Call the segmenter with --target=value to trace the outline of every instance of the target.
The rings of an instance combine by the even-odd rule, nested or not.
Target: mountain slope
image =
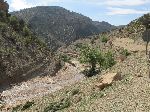
[[[52,70],[48,71],[46,71],[48,67],[49,66],[54,64],[54,68],[52,65],[50,69],[55,69],[54,59],[52,59],[52,55],[51,52],[45,44],[44,42],[43,42],[34,35],[32,34],[23,21],[17,19],[16,17],[12,16],[3,16],[5,17],[0,17],[0,90],[6,86],[11,84],[20,82],[39,75],[49,74],[53,73]]]
[[[40,6],[32,8],[22,10],[18,12],[13,12],[12,14],[16,15],[16,16],[25,20],[29,25],[32,31],[38,35],[38,36],[45,37],[43,38],[53,50],[63,45],[68,44],[82,37],[86,37],[86,36],[98,34],[102,32],[108,31],[117,27],[111,25],[107,23],[107,24],[103,22],[102,23],[98,22],[94,22],[89,18],[80,14],[73,12],[71,12],[61,7],[53,6]]]
[[[98,76],[88,79],[70,87],[65,88],[65,89],[58,92],[45,97],[39,101],[35,101],[37,105],[30,108],[29,112],[33,111],[37,108],[41,111],[48,109],[49,111],[57,109],[60,111],[67,112],[71,111],[74,112],[78,111],[81,112],[100,112],[105,111],[103,112],[126,111],[139,111],[148,112],[150,108],[150,106],[148,102],[150,102],[150,98],[149,100],[150,94],[150,82],[148,76],[149,71],[147,57],[145,54],[145,46],[143,41],[141,40],[142,36],[142,32],[146,31],[145,30],[145,28],[141,23],[141,18],[138,19],[133,21],[128,25],[123,28],[107,34],[105,35],[109,37],[113,40],[112,41],[113,45],[111,50],[114,50],[116,54],[119,50],[123,48],[128,50],[131,54],[131,55],[127,57],[124,61],[120,61],[110,69],[104,71]],[[107,87],[103,90],[99,90],[99,88],[97,88],[95,84],[100,83],[101,77],[101,75],[105,75],[107,73],[115,73],[117,72],[121,73],[122,79],[122,80],[114,83],[112,86]],[[98,45],[102,47],[97,47],[99,48],[103,48],[101,45],[100,40],[98,35],[98,39],[94,39],[93,46]],[[92,44],[90,39],[82,39],[84,40],[79,40],[77,41],[81,43]],[[58,104],[65,104],[64,108],[57,108],[57,103]],[[103,49],[107,49],[108,45],[105,45]],[[43,108],[38,108],[40,106],[38,105],[42,105]],[[67,107],[66,105],[67,103],[71,104]],[[53,108],[53,106],[56,107],[56,108]]]
[[[118,60],[116,64],[111,68],[101,72],[100,74],[91,78],[87,78],[81,82],[77,83],[70,87],[66,87],[59,91],[38,99],[31,100],[36,104],[32,105],[24,111],[30,112],[37,111],[46,112],[51,111],[70,112],[77,112],[75,111],[84,112],[90,112],[103,111],[108,112],[113,111],[139,111],[148,112],[150,109],[150,104],[149,106],[150,98],[149,100],[150,94],[150,82],[148,77],[149,73],[149,62],[145,53],[145,46],[143,41],[141,40],[142,34],[145,30],[145,27],[141,23],[141,21],[142,17],[133,21],[128,25],[120,29],[107,34],[104,36],[110,37],[112,41],[113,46],[111,47],[106,43],[101,43],[101,35],[94,36],[92,39],[85,39],[79,40],[66,48],[62,48],[62,51],[67,52],[72,55],[73,53],[75,54],[74,59],[78,53],[74,53],[75,51],[74,46],[78,43],[85,43],[94,46],[94,47],[102,49],[102,51],[111,49],[116,54],[120,53],[121,49],[126,49],[131,54],[122,61],[119,56],[116,55],[116,60]],[[115,82],[111,85],[101,90],[96,86],[97,83],[101,83],[101,75],[104,75],[108,73],[121,73],[122,80]],[[15,109],[19,111],[25,106],[19,104]],[[69,68],[62,69],[62,71],[72,68],[77,67],[72,64]],[[78,70],[82,70],[81,66]],[[64,75],[68,76],[67,74]]]
[[[117,28],[116,26],[112,25],[107,22],[103,21],[101,22],[97,21],[93,21],[93,24],[97,27],[100,32],[105,32],[110,31]]]
[[[126,58],[123,62],[119,62],[110,69],[104,71],[100,74],[91,78],[87,78],[81,82],[65,88],[61,90],[51,94],[44,96],[44,97],[32,100],[35,104],[24,111],[28,112],[39,111],[43,112],[47,112],[46,109],[50,111],[55,111],[55,109],[61,112],[77,112],[75,111],[87,112],[106,111],[104,112],[117,111],[139,111],[148,112],[149,108],[149,104],[150,90],[149,88],[150,86],[148,77],[147,58],[145,54],[144,49],[142,49],[135,53],[131,52],[131,55]],[[100,82],[101,78],[101,75],[104,75],[108,73],[117,73],[115,72],[120,72],[122,77],[121,81],[114,82],[111,86],[107,87],[102,90],[96,87],[96,84]],[[128,50],[130,51],[130,46],[136,47],[139,46],[138,43],[134,43],[132,39],[126,38],[126,42],[122,39],[117,38],[115,39],[120,40],[120,45],[116,44],[114,39],[114,43],[113,49],[117,49],[119,46],[121,47],[125,45]],[[16,110],[20,111],[23,107],[24,103],[21,105],[17,106]],[[10,94],[6,94],[6,96],[10,97]],[[74,66],[70,65],[69,69]],[[141,46],[144,48],[144,44]]]

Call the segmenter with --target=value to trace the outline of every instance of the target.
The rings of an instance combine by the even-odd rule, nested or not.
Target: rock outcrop
[[[96,85],[95,83],[95,86],[102,90],[103,89],[108,86],[113,85],[111,84],[115,81],[121,80],[121,74],[119,73],[109,73],[104,75],[103,75],[100,80]]]

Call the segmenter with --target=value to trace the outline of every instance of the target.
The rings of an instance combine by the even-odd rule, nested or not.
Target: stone
[[[121,74],[119,73],[108,73],[104,75],[103,75],[98,83],[95,84],[95,86],[101,90],[108,86],[113,85],[111,84],[115,81],[121,80]]]

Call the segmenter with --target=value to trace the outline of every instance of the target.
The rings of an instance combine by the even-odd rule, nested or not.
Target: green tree
[[[105,53],[104,56],[105,60],[103,64],[103,68],[106,69],[111,67],[116,64],[114,57],[114,54],[110,51],[109,51]]]
[[[15,31],[19,31],[19,22],[16,16],[11,16],[10,19],[10,24],[13,28]]]
[[[80,49],[80,58],[79,58],[81,63],[87,63],[91,66],[90,70],[90,74],[94,74],[96,70],[96,66],[98,63],[100,67],[101,65],[102,67],[104,60],[102,53],[98,50],[99,49],[93,48],[87,45],[83,45]]]
[[[21,29],[22,31],[25,26],[26,25],[24,20],[22,19],[19,20],[20,29]]]
[[[6,13],[2,11],[0,11],[0,22],[6,22]]]
[[[150,14],[146,14],[143,16],[144,17],[140,19],[143,25],[145,26],[146,30],[145,32],[144,30],[143,37],[142,38],[145,43],[146,41],[146,56],[148,51],[148,46],[150,39],[149,35],[150,37]]]
[[[24,36],[30,36],[31,34],[30,30],[26,25],[23,29],[23,32]]]
[[[101,72],[102,69],[106,69],[111,67],[116,63],[114,58],[114,54],[110,51],[109,51],[105,53],[101,52],[99,49],[91,47],[87,45],[82,45],[81,47],[81,44],[79,48],[80,50],[80,54],[79,61],[82,63],[86,63],[90,65],[90,70],[87,72],[89,72],[88,75],[89,76],[95,75],[96,71],[97,66]]]
[[[106,43],[107,43],[109,39],[108,40],[108,36],[107,38],[104,34],[101,38],[101,42]]]

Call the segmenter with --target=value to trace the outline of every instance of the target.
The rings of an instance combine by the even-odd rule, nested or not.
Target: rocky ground
[[[72,66],[71,64],[65,63],[64,67],[53,77],[49,76],[41,77],[37,77],[25,82],[23,82],[17,85],[15,85],[11,88],[7,90],[6,90],[1,93],[2,99],[7,107],[12,107],[24,102],[26,102],[26,101],[41,97],[48,94],[59,90],[66,86],[68,86],[84,79],[84,75],[80,73],[80,69],[79,62],[74,60],[73,61],[76,67]]]
[[[149,112],[150,108],[150,85],[149,72],[148,59],[145,54],[145,47],[144,43],[135,42],[131,39],[125,38],[116,38],[113,42],[113,48],[122,47],[129,50],[132,54],[123,61],[119,62],[114,66],[106,71],[102,71],[100,75],[95,76],[91,78],[85,79],[82,73],[80,73],[83,68],[76,60],[72,61],[76,66],[71,65],[66,63],[66,65],[59,71],[55,77],[39,77],[15,86],[7,91],[3,91],[2,95],[5,96],[4,101],[11,106],[18,104],[24,101],[34,99],[35,105],[24,111],[35,112],[43,112],[46,107],[55,102],[60,102],[67,98],[69,99],[70,104],[67,108],[59,109],[57,110],[61,112],[63,111],[66,112]],[[100,91],[96,86],[100,79],[101,75],[105,75],[107,73],[121,73],[122,80],[118,81],[107,87]],[[73,85],[68,87],[67,86],[73,84]],[[60,103],[62,105],[64,104]],[[52,106],[55,107],[55,105]]]
[[[96,86],[100,79],[100,75],[85,80],[73,86],[69,87],[66,88],[54,94],[49,95],[39,100],[35,100],[36,104],[30,109],[25,111],[27,111],[32,112],[36,110],[40,112],[43,112],[45,108],[54,102],[59,102],[63,99],[67,97],[69,97],[71,103],[70,107],[57,111],[60,112],[149,112],[150,108],[150,82],[147,65],[147,59],[145,55],[145,53],[136,53],[138,54],[133,54],[126,59],[125,61],[118,63],[112,68],[110,70],[104,71],[103,70],[102,75],[106,74],[107,73],[113,73],[120,72],[122,77],[122,80],[118,81],[107,87],[102,90],[99,90]],[[72,92],[78,90],[78,92],[74,95],[72,95]]]

